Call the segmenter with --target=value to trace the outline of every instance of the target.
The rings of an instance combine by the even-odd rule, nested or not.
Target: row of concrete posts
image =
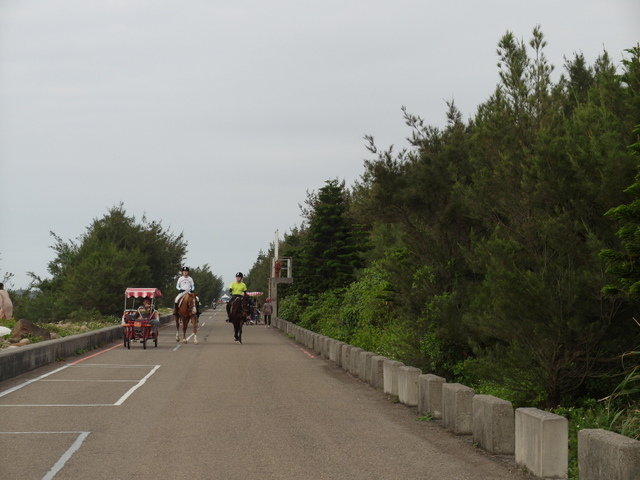
[[[473,389],[458,383],[447,383],[444,378],[431,374],[424,374],[421,370],[316,333],[276,317],[272,324],[321,356],[333,362],[354,376],[389,395],[396,396],[401,403],[410,407],[416,407],[419,415],[441,420],[442,426],[457,435],[471,435],[475,444],[492,454],[514,456],[517,464],[541,479],[566,479],[568,472],[568,420],[564,417],[534,408],[513,408],[511,402],[489,395],[475,394]],[[578,467],[580,480],[640,480],[640,441],[601,429],[584,429],[578,433]]]

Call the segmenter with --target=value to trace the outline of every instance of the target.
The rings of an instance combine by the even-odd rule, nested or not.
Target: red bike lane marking
[[[75,365],[84,361],[90,359],[107,352],[119,347],[123,345],[119,344],[101,351],[89,356],[85,357],[74,362],[71,362],[70,365]]]

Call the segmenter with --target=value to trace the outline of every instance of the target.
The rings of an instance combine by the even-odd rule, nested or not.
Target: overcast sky
[[[0,0],[0,280],[7,271],[15,275],[8,288],[27,287],[29,271],[48,278],[47,265],[54,257],[52,231],[65,240],[76,240],[94,220],[122,202],[128,215],[156,220],[175,234],[183,233],[188,243],[187,266],[208,265],[229,284],[237,270],[246,272],[273,240],[301,223],[299,204],[330,179],[337,178],[351,185],[363,172],[363,159],[370,158],[362,136],[372,134],[380,147],[404,147],[410,132],[403,122],[401,106],[437,127],[445,124],[446,101],[453,99],[467,120],[492,93],[498,81],[496,46],[506,30],[528,43],[534,26],[540,25],[548,43],[546,54],[560,75],[565,58],[582,51],[590,65],[605,49],[617,65],[627,49],[640,42],[640,0],[439,0],[190,0],[183,2],[163,0]]]

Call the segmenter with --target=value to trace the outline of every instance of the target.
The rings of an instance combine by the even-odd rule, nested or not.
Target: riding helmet
[[[242,272],[237,272],[235,276],[238,277],[242,277],[243,279],[243,275]]]
[[[189,268],[190,267],[184,266],[182,269],[182,271],[186,271],[188,272],[190,271]]]

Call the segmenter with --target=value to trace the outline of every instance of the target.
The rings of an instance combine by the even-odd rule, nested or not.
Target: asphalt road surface
[[[278,330],[260,325],[244,326],[243,345],[233,343],[232,326],[224,321],[223,309],[205,311],[200,318],[199,345],[176,343],[174,324],[161,328],[158,347],[133,343],[128,350],[119,342],[0,383],[0,480],[155,479],[493,479],[531,479],[507,459],[494,457],[474,447],[468,437],[455,437],[435,422],[418,421],[416,410],[394,402],[390,398],[299,345]]]

